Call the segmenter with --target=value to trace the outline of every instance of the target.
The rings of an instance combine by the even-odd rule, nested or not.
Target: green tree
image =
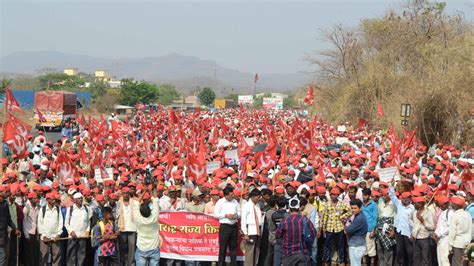
[[[290,108],[294,106],[294,97],[293,95],[289,95],[289,96],[283,99],[283,104],[284,108]]]
[[[95,81],[91,83],[89,88],[86,88],[86,90],[91,92],[91,96],[94,100],[101,96],[105,94],[108,86],[107,85],[105,82],[99,81]]]
[[[213,104],[214,100],[216,97],[215,92],[209,87],[204,87],[200,92],[198,95],[198,97],[201,103],[207,106],[209,106]]]
[[[119,103],[126,105],[134,105],[138,103],[142,103],[147,104],[156,102],[159,96],[159,91],[156,85],[143,81],[135,81],[132,79],[122,79],[122,85],[120,89],[119,98]]]
[[[158,100],[156,101],[162,105],[167,105],[171,104],[174,100],[179,99],[180,95],[179,94],[173,85],[169,84],[163,84],[165,85],[160,85],[158,88]]]
[[[238,94],[232,93],[230,94],[226,96],[225,95],[225,99],[229,99],[233,100],[235,104],[238,104]]]
[[[73,91],[78,89],[85,84],[85,80],[78,76],[69,76],[63,73],[58,73],[54,72],[52,73],[47,73],[42,75],[38,77],[39,83],[39,90],[66,90]]]
[[[0,87],[0,95],[6,94],[5,93],[6,88],[10,86],[11,82],[11,80],[4,78],[3,77]]]

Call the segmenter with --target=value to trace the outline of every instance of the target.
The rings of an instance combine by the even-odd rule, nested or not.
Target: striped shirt
[[[276,238],[282,238],[282,256],[290,256],[296,254],[309,254],[310,252],[303,242],[303,219],[306,219],[307,232],[311,232],[312,236],[316,236],[316,232],[312,223],[308,218],[297,213],[293,213],[281,222],[277,229],[276,234]],[[302,253],[302,248],[304,249]]]

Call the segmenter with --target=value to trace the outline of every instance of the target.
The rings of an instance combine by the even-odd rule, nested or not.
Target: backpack
[[[91,241],[91,247],[95,249],[96,248],[100,245],[99,239],[96,238],[95,235],[96,226],[95,225],[91,231],[90,237]],[[105,231],[105,223],[104,225],[103,221],[100,221],[96,224],[99,225],[100,230],[101,234],[101,236],[103,236]]]
[[[44,206],[42,206],[42,216],[44,220],[46,209],[46,205]],[[58,220],[59,218],[59,209],[57,206],[56,210],[58,214]]]
[[[302,221],[302,242],[303,248],[302,252],[304,252],[304,247],[311,251],[311,248],[315,240],[315,237],[311,232],[308,227],[307,221],[306,217],[303,216]]]
[[[70,224],[72,216],[73,210],[74,205],[73,204],[70,208],[69,214],[70,212],[69,222],[68,220],[69,224]],[[89,217],[88,213],[89,213],[88,207],[84,205],[83,205],[86,211],[88,217]]]

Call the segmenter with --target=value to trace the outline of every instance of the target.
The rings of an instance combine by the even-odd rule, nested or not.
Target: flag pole
[[[4,129],[3,131],[2,144],[2,149],[0,153],[0,163],[2,162],[3,158],[3,146],[4,142],[3,141],[5,133]],[[6,117],[7,110],[6,105],[6,101],[4,104],[4,108],[3,119],[2,121],[3,125],[4,125]],[[0,175],[2,178],[3,180],[3,163],[0,168]]]

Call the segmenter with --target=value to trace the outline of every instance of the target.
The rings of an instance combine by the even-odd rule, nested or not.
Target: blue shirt
[[[67,137],[69,139],[73,138],[72,137],[72,132],[70,128],[63,127],[61,133],[63,137]]]
[[[368,232],[370,232],[376,227],[378,219],[378,205],[372,200],[370,200],[368,205],[363,204],[362,206],[362,210],[367,220],[368,228]]]
[[[362,211],[355,215],[354,219],[351,224],[347,226],[345,230],[348,236],[348,245],[351,246],[365,246],[366,244],[366,235],[368,231],[368,225],[366,217],[363,211]]]
[[[391,200],[394,204],[397,210],[397,212],[394,221],[394,225],[397,232],[405,236],[410,237],[412,233],[413,227],[413,222],[412,217],[415,210],[413,205],[404,206],[400,200],[395,196],[395,191],[393,187],[390,187],[389,191],[389,195]]]

